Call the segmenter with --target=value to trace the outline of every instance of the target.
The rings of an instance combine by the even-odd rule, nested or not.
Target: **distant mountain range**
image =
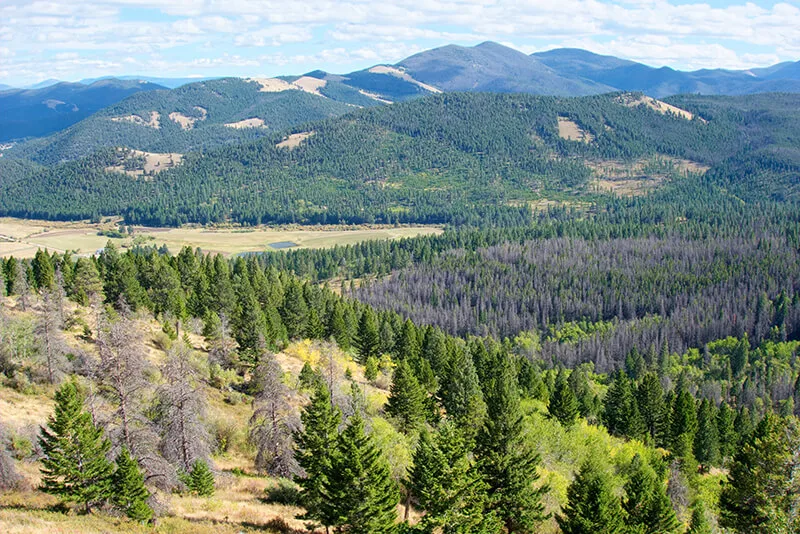
[[[261,92],[277,92],[294,89],[329,101],[330,106],[341,105],[368,106],[407,100],[439,92],[464,91],[468,92],[525,93],[560,96],[580,96],[620,91],[636,91],[658,98],[676,94],[731,95],[773,92],[800,93],[800,62],[786,62],[769,67],[738,71],[719,69],[686,72],[664,67],[658,68],[611,56],[605,56],[578,49],[557,49],[529,55],[493,42],[487,42],[471,47],[449,45],[421,52],[392,65],[384,64],[346,74],[334,74],[317,70],[301,76],[288,76],[270,79]],[[0,94],[0,141],[42,136],[59,131],[135,93],[169,88],[173,91],[204,92],[204,82],[185,78],[151,78],[139,76],[124,76],[120,78],[89,79],[77,84],[63,82],[35,89],[5,90]],[[152,102],[152,110],[158,108],[162,99],[165,106],[174,98],[162,90]],[[246,110],[232,106],[229,116],[218,116],[219,121],[230,122]],[[282,116],[264,117],[246,117],[262,119],[267,123],[288,124]],[[177,112],[192,114],[190,107]],[[304,112],[298,110],[293,115],[302,117]],[[305,99],[317,106],[315,99]]]
[[[36,89],[16,89],[0,92],[0,142],[21,138],[43,136],[63,129],[89,116],[102,109],[138,92],[166,89],[159,85],[146,82],[111,79],[94,82],[90,85],[62,82]]]

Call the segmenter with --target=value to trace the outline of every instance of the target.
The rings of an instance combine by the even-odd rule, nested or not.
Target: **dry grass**
[[[319,90],[327,85],[327,81],[325,80],[307,76],[303,76],[294,81],[293,84],[302,90],[319,96],[323,96]]]
[[[303,132],[299,133],[291,134],[286,137],[280,142],[276,144],[276,148],[285,148],[292,149],[298,147],[302,142],[315,134],[314,130],[307,132]]]
[[[129,150],[123,159],[129,160],[135,157],[140,157],[144,158],[144,163],[141,167],[129,170],[126,170],[122,161],[117,165],[105,168],[106,171],[119,172],[126,174],[133,177],[156,174],[162,171],[175,167],[181,163],[183,155],[178,153],[154,153],[135,150]],[[118,153],[123,151],[118,149]]]
[[[199,247],[207,252],[229,255],[245,252],[275,251],[268,244],[289,241],[295,243],[298,248],[323,248],[379,239],[396,239],[421,235],[440,234],[443,230],[438,226],[357,226],[317,226],[313,227],[295,225],[280,227],[261,227],[244,229],[235,227],[219,228],[190,227],[174,228],[155,228],[137,227],[132,238],[114,240],[119,246],[129,247],[137,237],[145,239],[147,243],[159,246],[166,245],[173,253],[184,246]],[[71,250],[81,254],[91,254],[106,245],[110,238],[97,234],[101,230],[116,229],[116,221],[97,224],[85,222],[55,222],[0,218],[0,256],[32,257],[39,248],[60,252]]]
[[[194,109],[200,113],[200,117],[191,117],[178,112],[173,112],[169,114],[169,119],[180,125],[183,130],[189,130],[193,129],[196,122],[205,120],[207,116],[207,109],[195,105]]]
[[[563,139],[588,143],[593,141],[594,137],[589,133],[580,128],[578,124],[568,118],[559,116],[557,120],[558,124],[558,130],[559,136]]]
[[[248,128],[265,127],[265,123],[263,119],[259,118],[249,118],[233,123],[226,123],[224,126],[237,129]]]
[[[110,121],[117,122],[127,122],[156,129],[160,129],[160,121],[161,117],[159,112],[155,111],[151,111],[148,119],[144,119],[138,115],[131,115],[119,117],[112,117]]]
[[[618,102],[628,107],[635,107],[643,105],[653,110],[663,114],[671,114],[690,121],[694,118],[694,114],[688,111],[666,103],[662,101],[644,95],[640,96],[635,96],[631,94],[625,94],[618,97]],[[699,118],[704,123],[708,122],[705,119]]]
[[[441,90],[433,86],[421,82],[415,79],[405,71],[393,66],[379,65],[369,69],[369,72],[379,74],[384,74],[393,76],[414,84],[432,93],[441,93]]]
[[[691,173],[701,174],[707,171],[709,167],[693,161],[665,156],[659,156],[655,158],[642,158],[636,161],[606,160],[587,161],[585,165],[592,170],[595,178],[590,185],[596,189],[613,193],[620,196],[640,196],[660,186],[666,180],[673,176]]]

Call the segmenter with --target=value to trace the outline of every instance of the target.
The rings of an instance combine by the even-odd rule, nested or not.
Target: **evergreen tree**
[[[199,496],[206,497],[212,497],[215,491],[215,483],[213,474],[208,465],[204,460],[199,459],[194,462],[190,471],[186,479],[186,484],[190,492]]]
[[[736,449],[738,438],[735,428],[735,423],[736,413],[727,402],[723,402],[720,406],[716,416],[717,431],[719,442],[720,455],[723,460],[732,456]]]
[[[72,295],[75,301],[84,306],[89,305],[95,298],[101,294],[103,286],[96,266],[93,260],[81,257],[76,262],[72,287]]]
[[[712,529],[708,520],[706,511],[702,501],[697,501],[692,508],[692,512],[689,527],[687,534],[712,534]]]
[[[379,363],[377,357],[372,356],[367,359],[365,364],[365,368],[364,373],[366,379],[371,382],[377,379],[379,372]]]
[[[153,515],[153,511],[147,503],[149,493],[144,484],[144,477],[136,461],[124,447],[116,459],[116,469],[112,478],[112,501],[131,519],[142,522],[150,520]]]
[[[331,309],[328,319],[327,333],[329,337],[332,337],[343,350],[347,350],[350,348],[351,338],[345,322],[342,303],[337,301]]]
[[[356,341],[360,362],[364,363],[371,356],[375,357],[379,356],[380,339],[377,325],[375,315],[371,308],[366,307],[362,313],[359,321]]]
[[[420,356],[420,346],[417,333],[417,328],[409,318],[403,323],[398,340],[397,338],[395,343],[394,354],[397,360],[406,359],[412,362],[416,361]]]
[[[249,284],[246,284],[240,291],[240,299],[238,308],[238,312],[233,323],[233,335],[242,350],[258,351],[262,349],[267,333],[267,323],[264,313],[253,292]]]
[[[591,458],[582,465],[575,478],[567,490],[568,504],[563,508],[563,513],[557,516],[557,521],[564,534],[622,534],[625,530],[623,511],[618,498],[614,495],[610,478],[606,471],[598,464],[596,459]]]
[[[645,424],[639,411],[630,380],[624,372],[618,371],[611,386],[606,394],[604,401],[604,409],[603,420],[610,433],[635,439],[643,437],[645,430]]]
[[[416,378],[407,361],[401,360],[395,369],[389,398],[385,409],[387,414],[397,419],[403,432],[411,433],[417,430],[425,421],[425,393]]]
[[[560,369],[556,378],[555,387],[553,394],[550,398],[548,409],[550,416],[558,420],[563,426],[568,427],[574,423],[578,416],[578,402],[572,390],[569,386],[566,373],[563,368]]]
[[[680,387],[673,401],[670,422],[670,440],[669,444],[671,452],[680,458],[692,453],[694,438],[697,431],[697,416],[695,400],[689,392],[684,387]]]
[[[444,384],[440,391],[440,399],[449,419],[453,420],[457,427],[461,429],[467,442],[472,444],[484,422],[487,409],[476,371],[471,356],[467,351],[459,350],[451,362],[444,378]]]
[[[537,524],[546,518],[541,498],[550,489],[546,486],[534,487],[539,478],[538,469],[541,461],[540,457],[530,446],[523,434],[523,420],[514,367],[508,355],[504,354],[499,361],[494,376],[486,382],[484,392],[488,412],[484,424],[478,435],[475,454],[481,474],[488,486],[489,500],[487,508],[496,514],[508,532],[528,533],[536,531]]]
[[[323,482],[321,514],[341,531],[353,534],[385,534],[395,532],[396,508],[400,495],[395,483],[391,477],[390,467],[371,437],[365,433],[364,422],[360,415],[356,414],[350,420],[349,424],[338,437],[336,447],[332,455],[329,474]]]
[[[711,402],[707,399],[703,399],[698,410],[697,423],[697,433],[695,434],[693,450],[695,458],[699,463],[702,469],[706,471],[711,467],[718,464],[720,456],[720,449],[717,422],[715,409]]]
[[[313,395],[301,415],[303,430],[295,433],[295,459],[304,472],[304,476],[294,478],[302,490],[302,502],[306,512],[301,518],[320,522],[325,528],[334,524],[335,518],[325,516],[323,488],[330,473],[332,454],[336,444],[337,430],[341,417],[339,409],[332,405],[329,391],[325,383],[321,380],[316,383]]]
[[[88,513],[93,505],[109,498],[111,478],[113,467],[106,457],[111,445],[108,439],[104,438],[102,429],[94,425],[90,414],[82,409],[82,398],[75,383],[71,381],[63,384],[55,396],[55,413],[49,420],[47,429],[42,426],[39,441],[43,454],[41,473],[43,474],[42,491],[61,497],[65,502],[83,503]]]
[[[55,283],[55,269],[51,258],[46,250],[38,249],[31,263],[33,271],[35,288],[40,291],[48,289],[52,289]]]
[[[800,492],[796,486],[799,468],[797,453],[800,448],[800,435],[796,423],[781,418],[769,411],[754,430],[734,457],[720,497],[721,525],[741,533],[786,534],[797,532],[800,527],[797,511],[800,506]]]
[[[307,331],[309,310],[303,294],[303,290],[299,282],[293,280],[286,288],[284,295],[283,305],[281,309],[281,316],[288,335],[289,339],[295,339],[304,336]]]
[[[479,473],[469,459],[467,444],[458,428],[450,421],[442,424],[433,437],[424,429],[415,451],[408,483],[409,489],[420,507],[425,513],[418,528],[427,533],[439,531],[445,534],[477,534],[481,533],[492,534],[499,531],[502,526],[491,512],[485,513],[486,489]]]
[[[574,395],[578,404],[578,409],[581,416],[587,418],[594,418],[597,414],[597,398],[592,391],[589,380],[587,371],[583,365],[574,369],[570,374],[568,380],[568,384]],[[537,383],[533,388],[538,391],[543,383],[536,372]],[[538,394],[534,394],[535,399]]]
[[[659,446],[666,446],[668,415],[664,396],[664,392],[659,378],[656,373],[651,372],[645,374],[637,389],[636,395],[636,399],[639,411],[643,419],[646,431],[653,443]]]
[[[629,527],[631,531],[640,534],[667,534],[676,532],[680,525],[666,491],[666,486],[657,476],[653,469],[643,461],[641,457],[637,454],[631,462],[629,478],[624,486],[625,496],[623,507],[627,515],[625,522]]]

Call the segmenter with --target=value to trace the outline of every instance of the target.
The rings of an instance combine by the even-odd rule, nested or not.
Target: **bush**
[[[268,503],[292,506],[301,506],[301,495],[299,486],[289,479],[280,478],[272,485],[266,488],[264,501]]]
[[[202,460],[197,460],[193,463],[192,469],[186,478],[186,484],[190,492],[203,497],[208,497],[213,496],[215,489],[214,477],[207,463]]]

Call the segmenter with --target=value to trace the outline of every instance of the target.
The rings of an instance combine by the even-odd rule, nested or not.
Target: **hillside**
[[[0,90],[0,142],[27,137],[37,137],[61,130],[91,115],[97,111],[136,93],[163,89],[161,85],[135,80],[125,80],[110,79],[97,81],[88,85],[63,82],[41,88]]]
[[[245,142],[302,123],[343,114],[355,108],[348,101],[348,97],[355,99],[362,96],[353,90],[344,90],[335,99],[324,96],[318,88],[280,80],[251,80],[228,78],[194,83],[174,89],[137,94],[103,110],[63,131],[45,138],[18,145],[8,152],[8,156],[30,159],[37,162],[51,164],[87,156],[100,148],[121,147],[156,153],[181,153],[206,150],[220,145]]]
[[[705,174],[748,202],[766,198],[797,199],[796,154],[798,96],[772,95],[733,98],[685,97],[675,101],[676,107],[635,94],[614,94],[571,99],[535,96],[461,93],[428,96],[411,102],[354,111],[349,114],[281,132],[252,128],[262,140],[182,156],[181,162],[139,180],[107,169],[128,165],[115,150],[100,151],[87,158],[54,167],[29,169],[24,182],[10,172],[4,177],[1,211],[4,215],[62,219],[124,214],[130,223],[157,225],[230,220],[250,224],[262,222],[354,223],[387,222],[427,223],[528,220],[530,202],[587,196],[610,190],[626,195],[642,193],[674,178]],[[104,122],[122,131],[146,132],[147,148],[167,152],[183,140],[195,139],[200,147],[208,140],[204,127],[241,141],[246,134],[219,124],[211,101],[203,121],[198,110],[184,109],[185,117],[197,119],[188,131],[159,112],[161,128],[115,121],[126,111],[115,107],[105,112]],[[302,91],[284,91],[271,97],[312,98]],[[167,129],[175,133],[173,140],[162,136]]]

